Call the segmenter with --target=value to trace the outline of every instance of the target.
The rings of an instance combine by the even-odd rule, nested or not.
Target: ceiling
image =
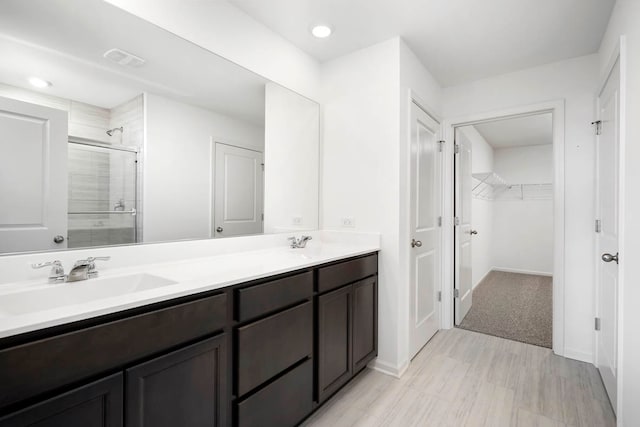
[[[541,114],[507,119],[488,122],[474,125],[475,128],[494,149],[526,146],[543,145],[552,144],[553,140],[552,117],[552,113]]]
[[[0,63],[0,83],[35,90],[26,80],[32,75],[52,82],[53,86],[40,91],[47,94],[87,103],[105,108],[112,108],[144,92],[150,92],[162,95],[259,125],[264,124],[264,87],[267,80],[175,35],[100,0],[1,0],[0,5],[0,49],[2,56]],[[146,59],[146,63],[139,68],[125,67],[105,59],[102,54],[111,48],[119,48]]]
[[[233,4],[320,61],[323,62],[400,35],[442,86],[447,86],[597,52],[615,0],[321,0],[228,0]],[[335,31],[329,39],[315,39],[308,29],[319,23],[329,24]]]

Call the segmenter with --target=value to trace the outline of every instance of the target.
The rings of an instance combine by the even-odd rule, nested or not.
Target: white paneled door
[[[614,410],[616,409],[618,327],[617,323],[618,311],[618,231],[618,217],[619,195],[618,187],[619,169],[619,136],[620,120],[619,116],[620,92],[619,62],[614,68],[603,90],[598,97],[599,128],[600,134],[597,139],[597,213],[599,222],[596,227],[597,235],[597,315],[601,328],[596,334],[597,365]]]
[[[410,226],[411,240],[405,243],[411,246],[410,261],[410,349],[412,358],[438,330],[440,325],[440,304],[438,300],[438,293],[441,288],[441,230],[440,226],[442,197],[441,190],[441,177],[442,157],[441,146],[438,140],[440,124],[413,102],[411,108],[411,126],[410,207]]]
[[[455,138],[456,147],[455,162],[455,187],[456,191],[455,204],[455,281],[454,301],[455,309],[455,325],[460,324],[472,306],[472,241],[473,231],[471,225],[472,181],[472,145],[462,132],[456,131]]]
[[[67,228],[67,113],[63,111],[0,97],[0,253],[66,248]]]
[[[256,151],[220,143],[215,143],[214,180],[214,214],[213,233],[214,237],[226,237],[242,235],[258,234],[263,232],[263,153]]]

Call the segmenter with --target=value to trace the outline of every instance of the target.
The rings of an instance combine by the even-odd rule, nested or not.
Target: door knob
[[[477,235],[478,233],[478,231],[476,230],[471,230],[470,233],[472,235]]]
[[[216,232],[220,233],[223,232],[223,228],[221,227],[217,227],[216,230]]]
[[[411,245],[414,249],[416,247],[420,247],[422,246],[422,242],[419,240],[412,239],[411,244]]]
[[[53,241],[54,243],[59,244],[63,243],[65,239],[62,235],[56,235],[55,237],[54,235]]]
[[[608,253],[604,253],[601,258],[605,262],[610,262],[615,261],[616,264],[618,264],[618,253],[617,253],[614,255],[612,255]]]

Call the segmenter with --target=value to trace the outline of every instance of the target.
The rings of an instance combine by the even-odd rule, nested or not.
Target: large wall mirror
[[[101,0],[3,0],[0,4],[0,236],[0,254],[208,238],[314,229],[318,227],[319,110],[318,104]]]

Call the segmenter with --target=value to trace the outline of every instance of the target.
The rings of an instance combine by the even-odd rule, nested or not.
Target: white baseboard
[[[396,378],[400,378],[407,370],[409,366],[409,361],[406,361],[399,366],[396,366],[390,363],[376,359],[370,362],[368,366],[373,369],[384,374],[392,376]]]
[[[565,352],[564,357],[576,360],[593,364],[594,360],[592,352],[586,352],[573,349],[569,348],[565,348]]]
[[[513,273],[527,274],[536,275],[547,276],[552,277],[554,273],[550,272],[546,272],[530,270],[518,269],[511,268],[505,267],[492,267],[492,271],[508,272]]]
[[[493,268],[490,268],[482,277],[479,281],[472,286],[472,289],[474,289],[490,274],[493,270]]]

